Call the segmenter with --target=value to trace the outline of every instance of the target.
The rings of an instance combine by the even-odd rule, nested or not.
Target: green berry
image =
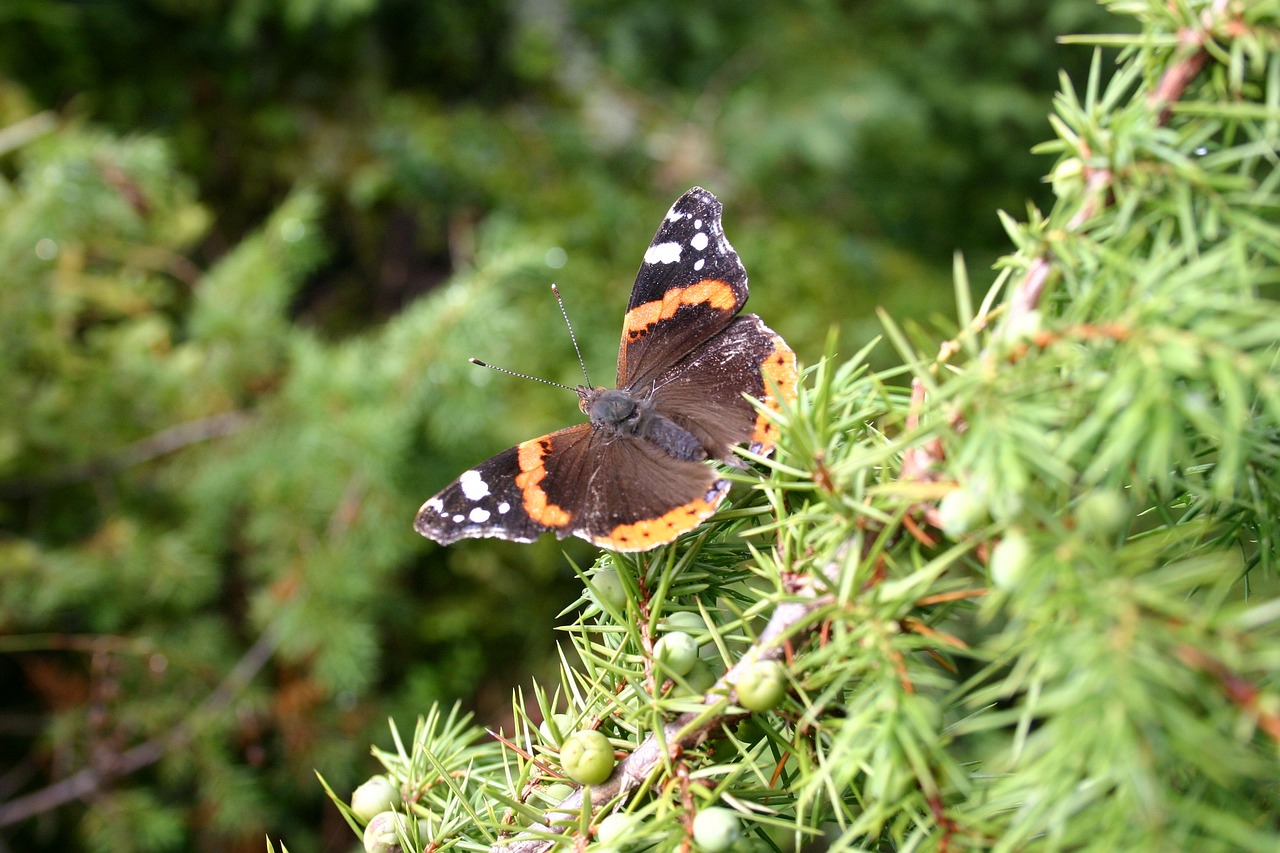
[[[387,776],[379,775],[371,778],[356,788],[351,795],[351,809],[357,821],[365,825],[378,813],[396,808],[400,803],[399,790]]]
[[[685,683],[694,695],[703,695],[715,684],[717,676],[705,660],[699,658],[694,664],[688,673],[683,676]]]
[[[751,746],[765,737],[765,731],[756,716],[749,716],[742,719],[737,726],[734,732],[735,736],[747,746]]]
[[[719,807],[712,807],[703,810],[696,815],[693,822],[693,835],[695,844],[706,853],[722,853],[730,848],[742,835],[741,825],[735,813],[727,809]]]
[[[625,586],[615,569],[609,568],[602,568],[594,573],[591,577],[591,584],[595,595],[602,603],[619,610],[624,607],[627,599]]]
[[[768,824],[764,826],[764,832],[772,844],[772,848],[787,853],[800,850],[806,837],[793,826],[784,826]],[[827,849],[825,845],[820,849]]]
[[[566,734],[570,733],[570,728],[573,723],[573,719],[569,714],[555,713],[541,723],[539,727],[539,733],[543,743],[554,744],[559,744]]]
[[[690,671],[698,659],[698,646],[692,636],[681,631],[674,631],[661,637],[654,646],[654,660],[676,675],[684,675]]]
[[[781,701],[785,694],[787,685],[784,668],[776,661],[759,661],[747,667],[740,675],[735,685],[738,704],[749,710],[760,712],[775,708]]]
[[[604,735],[594,730],[580,730],[567,737],[561,747],[560,756],[564,771],[571,779],[581,784],[590,785],[600,784],[609,778],[613,770],[615,762],[612,746]]]
[[[1083,497],[1076,508],[1075,514],[1077,529],[1085,536],[1092,539],[1105,540],[1115,537],[1130,518],[1129,505],[1122,493],[1108,489],[1098,489]]]
[[[1054,194],[1060,198],[1067,198],[1072,197],[1079,193],[1084,187],[1084,163],[1077,157],[1071,157],[1058,162],[1050,176],[1051,184]]]
[[[705,630],[707,626],[699,613],[691,611],[675,611],[666,616],[661,623],[661,629],[668,632],[675,631],[696,634]]]
[[[982,524],[987,519],[988,509],[986,503],[976,492],[969,488],[961,487],[950,492],[942,498],[937,509],[941,527],[948,536],[954,538],[969,532]]]
[[[549,805],[554,806],[561,803],[575,792],[575,788],[568,784],[556,782],[539,791],[539,795],[542,800]]]
[[[739,840],[734,847],[734,853],[774,853],[775,849],[768,841],[761,837],[749,835]]]
[[[631,817],[618,811],[603,818],[596,827],[597,840],[604,844],[614,844],[626,838],[631,830]]]
[[[363,835],[363,846],[366,853],[402,853],[397,827],[400,817],[395,811],[383,811],[373,816],[365,828]]]
[[[1009,590],[1016,587],[1032,557],[1031,545],[1025,535],[1017,529],[1009,530],[999,543],[993,548],[989,563],[989,571],[992,582],[998,589]]]

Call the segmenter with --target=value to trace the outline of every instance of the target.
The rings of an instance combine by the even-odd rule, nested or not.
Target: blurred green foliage
[[[810,361],[833,324],[855,345],[873,334],[872,307],[925,318],[948,303],[951,252],[961,248],[979,269],[1004,249],[996,208],[1022,209],[1046,167],[1027,151],[1048,134],[1047,109],[1057,70],[1088,58],[1054,48],[1056,35],[1099,27],[1102,13],[1088,0],[742,3],[614,0],[426,2],[412,0],[6,0],[0,13],[0,636],[10,730],[2,751],[12,767],[0,824],[20,800],[46,819],[0,826],[16,850],[41,845],[103,850],[258,849],[265,832],[306,849],[332,830],[312,768],[340,787],[368,774],[367,748],[388,715],[411,716],[438,699],[461,695],[499,715],[510,682],[546,667],[553,616],[575,595],[565,559],[590,561],[583,543],[465,543],[444,553],[411,532],[416,506],[467,464],[577,415],[570,397],[468,366],[470,354],[568,384],[580,376],[546,285],[559,281],[596,382],[607,382],[631,274],[662,212],[689,184],[705,184],[726,202],[726,227],[753,278],[753,306]],[[115,779],[112,762],[133,745],[161,744],[162,760]],[[85,795],[58,801],[47,787],[88,768],[101,774]],[[252,670],[247,685],[225,681],[238,664]]]

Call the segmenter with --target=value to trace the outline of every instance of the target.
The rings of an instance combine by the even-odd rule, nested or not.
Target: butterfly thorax
[[[580,400],[580,409],[588,416],[593,427],[612,435],[636,438],[651,443],[673,458],[688,461],[700,461],[709,458],[709,452],[692,433],[657,411],[652,399],[635,395],[622,389],[589,388],[582,386],[576,389]]]

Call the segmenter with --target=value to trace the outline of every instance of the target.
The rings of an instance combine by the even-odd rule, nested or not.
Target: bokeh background
[[[261,850],[266,835],[299,850],[346,850],[358,843],[325,800],[315,770],[343,794],[374,770],[369,743],[388,744],[388,716],[406,729],[433,702],[459,700],[494,727],[510,715],[511,690],[552,667],[557,613],[577,595],[570,564],[588,565],[595,551],[577,540],[522,546],[486,541],[439,549],[410,530],[418,504],[469,464],[578,416],[573,395],[469,366],[468,355],[571,385],[581,378],[548,284],[559,283],[595,381],[608,382],[630,284],[647,242],[672,200],[697,183],[724,201],[726,230],[751,274],[751,305],[812,364],[834,331],[845,354],[879,333],[878,306],[903,322],[946,327],[952,314],[952,256],[961,251],[978,290],[1008,246],[996,214],[1044,202],[1049,162],[1029,149],[1051,135],[1047,119],[1060,68],[1081,80],[1090,55],[1055,39],[1117,26],[1093,0],[818,0],[748,3],[731,0],[5,0],[0,6],[0,800],[0,850]]]

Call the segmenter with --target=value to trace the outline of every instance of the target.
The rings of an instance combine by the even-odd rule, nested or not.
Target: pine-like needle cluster
[[[781,441],[763,482],[748,477],[732,507],[677,544],[643,555],[605,555],[583,575],[584,595],[570,610],[560,681],[516,697],[514,731],[486,736],[432,723],[386,765],[409,803],[399,839],[417,849],[574,849],[747,851],[846,850],[1275,850],[1280,842],[1277,749],[1280,738],[1280,597],[1275,540],[1280,507],[1280,304],[1280,2],[1111,2],[1142,25],[1137,35],[1097,37],[1094,70],[1082,86],[1064,78],[1053,119],[1053,209],[1005,219],[1014,248],[979,302],[957,262],[957,319],[943,332],[884,324],[904,366],[881,373],[835,352],[807,372],[798,400],[781,415]],[[560,749],[570,733],[586,729],[606,735],[617,763],[606,782],[580,786]],[[692,661],[671,653],[673,633],[692,639]]]

